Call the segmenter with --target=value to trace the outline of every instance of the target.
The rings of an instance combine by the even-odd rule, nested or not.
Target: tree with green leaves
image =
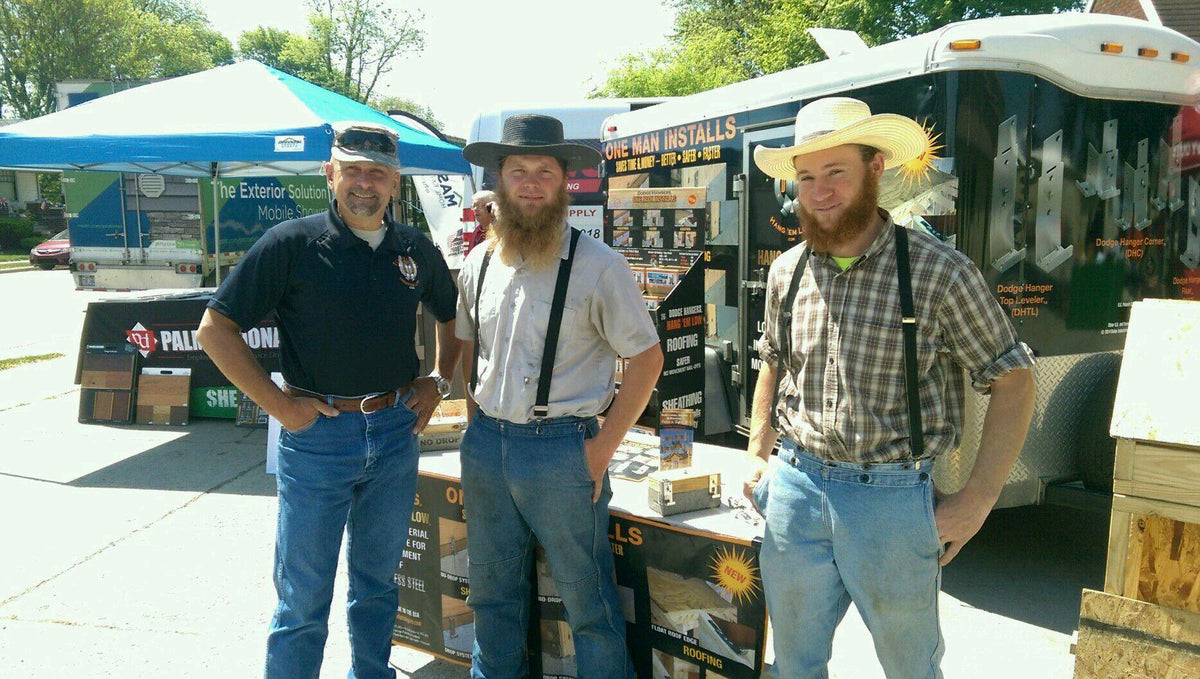
[[[148,79],[180,75],[232,62],[233,52],[230,42],[210,27],[204,12],[187,0],[0,0],[0,102],[22,118],[32,118],[54,111],[55,82],[71,79]]]
[[[1048,13],[1080,8],[1082,0],[668,0],[677,11],[673,33],[665,47],[623,57],[591,95],[595,97],[681,96],[822,60],[825,55],[805,30],[809,28],[835,28],[856,31],[868,45],[877,45],[934,30],[949,23],[993,16]]]
[[[243,57],[256,59],[268,65],[364,103],[369,102],[375,95],[380,78],[391,70],[396,60],[407,54],[419,52],[424,49],[425,34],[419,25],[424,17],[372,0],[309,0],[309,32],[305,35],[262,26],[242,33],[238,41],[238,51]]]

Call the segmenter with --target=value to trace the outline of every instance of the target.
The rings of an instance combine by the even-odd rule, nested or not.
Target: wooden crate
[[[1081,605],[1078,639],[1074,649],[1076,657],[1073,679],[1113,679],[1117,678],[1194,679],[1200,675],[1200,614],[1152,604],[1106,593],[1084,590]]]
[[[1106,570],[1105,592],[1200,613],[1200,507],[1186,505],[1147,498],[1114,495]]]
[[[1196,507],[1200,507],[1200,448],[1128,439],[1118,439],[1114,467],[1114,493],[1130,496],[1148,498]]]

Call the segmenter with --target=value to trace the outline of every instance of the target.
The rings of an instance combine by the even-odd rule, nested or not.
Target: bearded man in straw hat
[[[601,155],[588,146],[564,142],[561,122],[546,115],[519,115],[505,121],[501,143],[477,142],[463,148],[466,160],[496,172],[499,216],[492,226],[493,237],[470,253],[461,270],[457,333],[466,343],[470,424],[460,445],[465,514],[470,535],[468,603],[476,614],[471,676],[494,678],[527,676],[526,639],[529,610],[529,574],[536,540],[542,545],[570,623],[579,677],[634,677],[625,642],[625,621],[617,593],[608,538],[610,488],[606,468],[622,438],[642,412],[661,371],[663,359],[657,335],[626,260],[605,245],[567,226],[566,172],[598,166]],[[619,392],[614,399],[615,358],[631,359]],[[602,429],[595,416],[607,410]]]
[[[943,646],[936,607],[942,569],[977,532],[997,499],[1027,433],[1034,401],[1033,360],[970,259],[922,232],[897,227],[875,201],[882,172],[929,154],[928,135],[914,120],[891,114],[872,115],[865,103],[849,98],[827,98],[805,105],[796,116],[794,146],[755,149],[754,161],[768,176],[798,183],[797,209],[805,241],[781,255],[770,268],[764,330],[757,347],[763,361],[754,396],[745,492],[767,519],[761,561],[767,605],[774,626],[776,675],[791,678],[826,677],[834,630],[853,600],[870,630],[886,676],[896,679],[939,677]],[[962,427],[963,392],[959,369],[968,370],[974,389],[991,394],[977,460],[966,487],[954,494],[938,495],[930,479],[933,459],[958,447]],[[771,451],[782,434],[781,453],[771,461]]]

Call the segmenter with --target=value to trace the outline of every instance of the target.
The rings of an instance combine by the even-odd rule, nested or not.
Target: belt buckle
[[[374,394],[372,395],[364,396],[361,400],[359,405],[361,414],[369,414],[382,409],[383,408],[375,408],[367,411],[367,401],[385,396],[385,394]]]

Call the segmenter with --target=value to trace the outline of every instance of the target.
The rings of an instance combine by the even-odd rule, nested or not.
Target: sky
[[[378,0],[391,6],[422,13],[427,45],[422,53],[397,58],[376,91],[412,100],[432,109],[446,133],[466,138],[471,121],[481,112],[501,107],[573,102],[585,99],[589,90],[600,83],[621,56],[664,45],[672,27],[674,12],[657,0],[598,0],[589,3],[576,0]],[[261,25],[304,33],[307,29],[308,6],[303,0],[198,0],[213,26],[235,43],[242,32]]]

